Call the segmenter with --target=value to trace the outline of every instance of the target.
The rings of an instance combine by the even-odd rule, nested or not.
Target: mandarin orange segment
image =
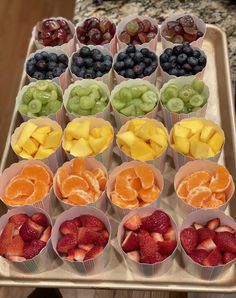
[[[104,191],[106,187],[107,180],[108,179],[104,176],[97,178],[98,184],[99,182],[99,187],[101,191]]]
[[[68,196],[68,198],[69,202],[75,205],[86,205],[94,201],[91,195],[87,192],[83,190],[79,190],[79,189],[75,192],[74,192]]]
[[[200,186],[196,187],[190,191],[187,197],[187,202],[192,205],[199,208],[200,207],[202,206],[202,201],[207,199],[211,197],[212,193],[211,193],[210,189],[204,186]]]
[[[61,188],[61,192],[63,196],[63,197],[67,197],[78,190],[80,190],[87,191],[89,188],[89,186],[86,180],[81,177],[74,175],[69,175],[62,183]]]
[[[202,204],[202,207],[205,208],[218,208],[222,205],[222,201],[217,199],[207,199],[209,200],[204,200]]]
[[[216,174],[214,178],[213,176],[212,179],[209,188],[210,186],[211,191],[214,192],[222,192],[226,190],[229,186],[231,181],[231,176],[226,168],[222,166],[217,166],[216,170]]]
[[[194,173],[187,177],[188,184],[187,185],[187,190],[190,191],[194,188],[205,184],[211,181],[211,176],[208,172],[204,171],[198,171]]]
[[[12,206],[21,206],[26,204],[26,199],[29,197],[27,196],[19,196],[17,197],[13,200],[12,200],[9,198],[5,196],[3,199],[3,200],[7,205]]]
[[[132,181],[133,179],[137,178],[136,172],[135,172],[134,168],[129,168],[122,170],[122,172],[117,175],[120,176],[125,177],[128,182]]]
[[[67,171],[66,167],[60,167],[57,172],[56,177],[56,181],[58,186],[61,192],[61,188],[63,181],[64,181],[69,177],[68,170]]]
[[[72,174],[76,175],[81,176],[83,172],[86,168],[86,167],[85,159],[83,158],[75,158],[74,160],[73,158],[72,167]]]
[[[187,189],[188,182],[185,178],[179,185],[177,189],[177,193],[178,197],[180,197],[182,199],[186,200],[187,197],[189,192]]]
[[[21,176],[31,180],[34,182],[39,180],[44,182],[47,184],[51,184],[52,178],[50,174],[47,170],[46,168],[41,165],[37,164],[30,164],[26,166],[25,166],[21,172],[20,174]]]
[[[127,181],[127,180],[126,176],[119,175],[118,177],[117,175],[115,186],[115,190],[123,199],[127,201],[131,201],[136,200],[138,195],[137,191],[130,186],[129,185]]]
[[[16,179],[15,177],[15,179],[13,178],[8,184],[5,190],[5,196],[12,200],[16,199],[17,197],[24,196],[29,196],[33,193],[34,189],[34,184],[28,179],[23,177],[19,177]]]
[[[49,185],[42,181],[39,180],[35,182],[34,187],[34,191],[31,196],[30,196],[27,198],[25,203],[27,204],[31,204],[41,200],[47,196],[49,189]]]
[[[224,192],[220,192],[218,193],[214,193],[215,199],[220,200],[221,200],[223,204],[226,202],[226,194]]]
[[[151,188],[153,186],[154,182],[154,174],[152,170],[149,165],[144,164],[140,164],[134,168],[134,170],[136,174],[140,179],[142,187],[142,188],[147,189]]]
[[[121,208],[135,208],[139,207],[139,201],[136,199],[132,201],[129,201],[129,202],[125,200],[115,191],[114,190],[111,194],[111,197],[112,203],[116,205]]]
[[[82,175],[85,180],[86,180],[89,187],[89,189],[90,189],[96,193],[100,193],[100,190],[99,183],[96,177],[92,171],[86,170],[85,170]]]
[[[133,179],[130,183],[130,186],[138,192],[139,192],[139,191],[142,187],[141,182],[139,178],[137,178]]]
[[[103,177],[107,177],[106,176],[102,169],[98,168],[97,168],[92,171],[96,178],[98,179]]]
[[[139,194],[139,196],[144,202],[149,203],[150,203],[157,199],[160,193],[160,189],[156,186],[152,186],[151,188],[147,189],[142,189],[140,190],[138,196]]]

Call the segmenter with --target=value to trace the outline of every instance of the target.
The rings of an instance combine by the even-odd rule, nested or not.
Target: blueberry
[[[91,52],[91,56],[98,54],[102,53],[99,51],[101,50],[96,49],[92,49]]]
[[[107,72],[111,69],[112,65],[112,62],[108,60],[106,60],[102,63],[105,65],[105,71]]]
[[[104,61],[110,61],[112,64],[113,60],[112,56],[108,55],[105,55],[104,57]]]
[[[133,60],[130,58],[125,58],[124,63],[126,68],[133,68],[134,64]]]
[[[77,74],[75,74],[79,77],[84,78],[86,71],[84,67],[80,69],[79,68]]]
[[[119,61],[114,64],[114,69],[117,71],[119,71],[124,69],[125,65],[124,61]]]
[[[57,65],[57,63],[53,61],[52,61],[48,63],[48,70],[53,70]]]
[[[86,75],[89,75],[87,74],[91,75],[91,78],[95,78],[95,73],[93,69],[92,68],[88,68],[86,71],[85,76],[86,79]],[[88,77],[87,76],[87,78],[88,78]]]
[[[200,51],[198,50],[193,50],[192,56],[195,58],[199,58],[201,55]]]
[[[172,48],[169,48],[165,49],[164,53],[168,56],[171,56],[173,52],[173,49]]]
[[[149,58],[145,57],[144,60],[145,65],[147,66],[151,65],[152,61],[151,58]]]
[[[151,73],[153,72],[153,70],[151,66],[147,67],[146,67],[143,72],[144,76],[148,76],[152,74]]]
[[[103,64],[99,61],[96,61],[94,64],[94,70],[97,72],[101,70],[101,65]]]
[[[53,71],[48,71],[45,76],[46,79],[50,79],[50,80],[54,78],[52,72]]]
[[[171,67],[171,63],[167,62],[166,62],[161,65],[164,71],[168,71]]]
[[[89,67],[93,66],[94,62],[92,58],[88,57],[89,58],[85,58],[84,61],[84,65],[85,67]]]
[[[186,73],[184,69],[178,69],[178,75],[181,76],[185,76]]]
[[[125,52],[120,52],[122,53],[119,53],[117,57],[117,61],[123,61],[126,57],[126,56]]]
[[[96,53],[92,55],[92,59],[95,61],[103,61],[104,60],[103,56],[101,52],[97,53]]]
[[[203,67],[199,65],[197,65],[193,67],[193,73],[195,74],[202,71]]]
[[[74,57],[73,62],[74,60],[74,64],[75,64],[79,67],[85,66],[84,65],[84,59],[81,57],[76,57],[78,56]]]
[[[153,60],[154,61],[158,60],[157,59],[157,57],[155,53],[151,51],[149,51],[149,58]]]
[[[83,57],[90,57],[91,53],[90,48],[86,46],[85,46],[81,48],[79,52],[80,52],[80,56]]]
[[[171,68],[176,68],[178,66],[177,63],[178,62],[171,62],[173,63],[169,63],[171,64]]]
[[[98,71],[95,73],[95,77],[102,77],[103,75],[104,74],[100,71]]]
[[[133,59],[135,54],[136,53],[131,52],[133,53],[129,53],[128,56],[129,57]],[[127,56],[128,55],[124,56],[127,57]]]
[[[131,79],[135,78],[135,75],[133,70],[129,68],[127,69],[126,69],[125,73],[125,77],[128,78],[133,78]]]
[[[139,76],[138,74],[138,78],[142,78],[140,79],[144,78],[144,76],[142,72]]]
[[[36,53],[34,56],[34,58],[38,61],[43,59],[43,57],[41,53]]]
[[[202,57],[198,58],[198,64],[204,67],[205,67],[207,61],[206,58],[207,57],[201,56]]]
[[[188,45],[184,46],[183,45],[183,49],[182,52],[186,54],[188,56],[192,56],[193,52],[193,49]]]
[[[191,58],[190,56],[187,60],[189,65],[190,64],[191,66],[195,66],[198,65],[198,59],[191,56]]]
[[[59,62],[66,64],[68,64],[68,57],[64,54],[60,54],[58,57]]]
[[[177,61],[177,57],[175,55],[171,55],[168,60],[168,62],[173,63],[175,63]]]
[[[135,53],[136,51],[136,49],[134,45],[129,45],[126,49],[126,53]]]
[[[101,62],[101,64],[100,71],[104,73],[107,72],[105,63]]]
[[[186,72],[190,73],[188,72],[192,71],[192,66],[190,64],[186,63],[182,65],[182,70],[183,68]]]
[[[58,67],[57,67],[53,69],[52,72],[52,73],[54,77],[58,77],[62,74],[62,70]]]
[[[77,76],[77,72],[78,74],[80,70],[79,67],[73,64],[72,63],[71,69],[72,73],[76,74]]]
[[[42,71],[46,70],[47,68],[47,62],[46,64],[45,60],[39,60],[38,62],[37,60],[36,66],[37,70]]]
[[[154,71],[157,67],[158,63],[153,61],[151,64],[151,66],[153,70]]]
[[[27,64],[30,64],[35,65],[37,61],[36,60],[35,58],[32,58],[28,60]]]
[[[139,65],[143,70],[146,66],[147,65],[143,62],[140,62],[142,63],[139,63]]]
[[[170,69],[168,73],[171,75],[178,76],[179,74],[179,72],[177,68],[174,68]]]
[[[40,53],[44,59],[49,59],[49,53],[45,51],[44,51],[40,52]]]
[[[144,58],[141,52],[137,51],[135,52],[137,53],[135,53],[133,58],[134,62],[138,63],[142,62]]]
[[[57,62],[58,58],[58,56],[54,53],[49,53],[49,60],[52,61]]]
[[[64,72],[66,68],[66,65],[64,63],[60,63],[59,62],[58,67],[62,69],[63,71]]]
[[[34,78],[38,80],[42,80],[45,79],[45,75],[41,72],[37,71],[36,70],[32,76],[32,78]]]
[[[89,79],[93,79],[93,77],[91,73],[85,73],[84,77],[82,78]]]
[[[182,53],[183,47],[182,45],[177,45],[179,46],[175,46],[173,49],[173,53],[176,55],[178,55]]]
[[[183,54],[179,54],[177,58],[177,63],[181,65],[185,63],[187,61],[188,57],[186,54],[182,53]]]
[[[149,57],[149,53],[150,51],[146,48],[142,48],[140,51],[144,57]]]
[[[125,70],[124,69],[120,71],[119,74],[120,75],[124,77],[125,75]]]
[[[35,66],[32,64],[28,64],[27,62],[26,71],[29,76],[32,76],[33,74],[36,70]]]
[[[136,76],[137,75],[138,75],[142,73],[143,71],[143,69],[139,66],[141,65],[135,65],[133,68],[133,70]]]
[[[160,62],[163,63],[167,62],[168,60],[168,55],[165,53],[163,53],[160,57]]]

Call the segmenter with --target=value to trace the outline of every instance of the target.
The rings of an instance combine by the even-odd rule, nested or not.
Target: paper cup
[[[67,88],[64,93],[63,98],[63,102],[67,117],[68,117],[69,121],[71,121],[76,118],[80,117],[82,116],[78,115],[72,113],[68,111],[67,106],[68,101],[70,96],[70,94],[73,88],[77,86],[84,87],[88,87],[93,84],[97,84],[99,87],[103,89],[103,90],[106,94],[108,98],[108,103],[104,111],[98,113],[93,115],[92,116],[108,120],[110,119],[110,104],[109,100],[110,96],[110,92],[106,84],[105,84],[101,81],[100,81],[93,79],[82,79],[84,80],[80,80],[76,81]]]
[[[168,131],[170,131],[174,124],[177,122],[181,121],[182,119],[196,117],[204,117],[206,113],[209,96],[209,89],[208,87],[204,82],[205,86],[203,91],[203,95],[207,97],[207,101],[203,107],[199,110],[195,112],[187,113],[189,114],[182,113],[178,113],[170,112],[160,100],[160,103],[163,115],[165,126],[167,127]],[[174,79],[172,79],[163,85],[160,91],[160,97],[161,99],[161,95],[164,91],[170,84],[174,84],[178,86],[179,87],[183,87],[184,85],[191,84],[196,77],[197,76],[186,76],[184,77],[177,77]]]
[[[135,211],[143,210],[147,207],[131,208],[121,208],[118,206],[112,203],[111,197],[111,193],[114,189],[116,178],[119,173],[126,169],[131,168],[140,164],[144,164],[143,162],[139,161],[132,161],[128,162],[124,162],[119,166],[118,166],[110,173],[109,178],[107,182],[107,186],[106,190],[107,196],[111,204],[116,216],[120,219],[127,215],[130,211],[134,210]],[[149,165],[151,168],[154,174],[156,182],[160,190],[160,193],[157,199],[150,204],[149,207],[158,207],[160,204],[160,200],[164,186],[164,181],[161,172],[152,165]]]
[[[57,173],[56,173],[53,180],[53,187],[54,193],[60,204],[64,210],[67,210],[75,206],[77,206],[71,203],[65,203],[62,196],[57,183]],[[91,171],[97,169],[97,168],[102,170],[105,174],[108,180],[108,174],[106,169],[102,164],[102,163],[93,158],[89,157],[88,157],[86,158],[85,159],[86,169]],[[106,212],[107,206],[107,202],[106,198],[105,189],[101,194],[97,201],[89,204],[86,206],[91,206],[100,209],[104,212]],[[70,167],[72,166],[73,160],[67,161],[69,162],[64,163],[62,167],[64,167],[69,170]]]
[[[221,276],[226,273],[229,268],[234,264],[235,260],[233,260],[229,263],[216,266],[204,266],[193,261],[191,257],[187,255],[181,244],[182,257],[185,268],[185,270],[194,276],[202,279],[206,281],[210,281],[215,279]],[[183,222],[180,231],[191,226],[195,222],[204,225],[210,220],[214,218],[219,218],[222,225],[228,225],[236,230],[236,223],[232,217],[225,215],[223,211],[217,210],[212,210],[200,210],[193,212],[186,217]]]
[[[166,149],[163,151],[161,155],[152,160],[148,160],[144,162],[148,162],[146,163],[151,164],[157,168],[162,172],[164,171],[165,165],[166,156],[168,148],[168,145],[167,145]],[[126,162],[134,160],[132,157],[127,155],[121,148],[116,139],[116,144],[119,150],[119,154],[121,158],[122,162]],[[167,129],[166,129],[162,123],[154,119],[144,118],[146,120],[151,122],[157,127],[159,127],[163,129],[166,133],[168,141],[168,143],[169,145],[169,137]],[[128,130],[128,128],[130,121],[128,121],[121,127],[118,133],[124,132]]]
[[[101,275],[109,261],[110,246],[111,232],[111,227],[108,219],[104,213],[96,208],[92,207],[84,206],[76,206],[64,212],[58,216],[52,230],[52,234],[51,239],[53,248],[55,252],[58,256],[63,262],[66,267],[71,271],[73,271],[82,275],[88,275],[99,274]],[[59,230],[60,226],[64,221],[72,219],[81,215],[85,215],[88,214],[96,217],[102,221],[107,229],[109,233],[109,239],[107,244],[101,254],[94,258],[83,262],[75,261],[71,262],[60,256],[56,249],[58,241],[60,238],[60,234]]]
[[[69,55],[71,55],[76,49],[76,45],[74,37],[75,31],[75,27],[73,23],[69,20],[66,19],[62,17],[50,17],[42,20],[45,21],[49,19],[56,20],[63,20],[67,22],[71,32],[72,37],[68,42],[63,44],[60,46],[59,47]],[[34,26],[32,33],[32,37],[34,41],[35,45],[37,49],[44,49],[45,47],[43,44],[39,43],[38,38],[38,31],[36,26]]]
[[[199,160],[209,160],[215,162],[216,162],[219,160],[222,150],[223,152],[224,142],[223,144],[220,151],[212,157],[207,158],[203,159],[198,159],[185,155],[174,150],[171,145],[173,141],[173,127],[170,132],[170,148],[172,156],[174,163],[175,169],[177,170],[185,164],[190,161]],[[205,124],[213,126],[216,130],[217,131],[223,135],[225,141],[225,136],[224,131],[220,128],[221,127],[211,120],[210,120],[203,118],[199,118],[193,117],[186,120],[200,120],[204,122]]]
[[[117,57],[119,53],[127,51],[126,50],[126,49],[128,46],[127,45],[119,51],[114,57],[113,62],[113,69],[116,81],[117,85],[118,84],[124,81],[131,80],[128,78],[126,78],[117,73],[114,68],[114,65],[117,60]],[[157,67],[154,72],[150,75],[143,78],[142,80],[145,80],[149,82],[154,85],[156,85],[158,69],[158,64]],[[135,47],[139,50],[144,49],[142,48],[147,48],[147,45],[145,44],[141,45],[136,45]],[[156,51],[154,50],[152,50],[148,49],[152,52],[157,56],[157,60],[158,62],[158,57]]]
[[[103,151],[95,156],[91,156],[93,157],[97,160],[99,161],[108,169],[110,168],[112,161],[113,148],[114,136],[114,130],[110,123],[101,118],[97,118],[92,116],[86,116],[84,117],[76,118],[71,121],[82,122],[83,122],[87,120],[90,121],[91,125],[90,128],[92,129],[96,127],[101,127],[105,125],[109,125],[112,129],[113,133],[113,138],[110,143],[108,147]],[[62,147],[64,150],[68,159],[69,160],[70,160],[78,156],[74,156],[69,152],[64,149],[65,135],[65,129],[64,132],[62,142]]]
[[[152,17],[147,17],[134,14],[132,15],[130,15],[124,18],[120,22],[117,26],[117,37],[118,49],[121,49],[128,45],[124,43],[119,39],[120,34],[124,31],[126,24],[130,21],[136,19],[134,18],[138,18],[142,21],[145,19],[149,20],[152,25],[156,26],[157,30],[158,30],[158,25],[155,19],[151,18]],[[152,40],[147,43],[143,43],[142,45],[144,45],[150,49],[154,51],[156,51],[158,36],[158,32],[157,32],[156,36]]]
[[[49,166],[49,167],[53,173],[55,172],[60,165],[62,165],[63,161],[62,154],[61,145],[59,145],[56,149],[51,155],[44,159],[41,159],[42,162]],[[53,130],[58,129],[62,130],[58,123],[57,122],[45,117],[40,117],[28,120],[38,126],[50,126]],[[12,149],[13,149],[21,133],[27,122],[23,122],[20,126],[17,127],[11,137],[11,145]],[[19,160],[23,160],[26,158],[23,158],[15,152]]]
[[[112,67],[110,70],[101,77],[96,77],[95,80],[101,81],[105,83],[108,87],[110,91],[112,87]],[[86,45],[89,47],[92,51],[92,49],[96,49],[100,50],[103,55],[108,55],[112,57],[112,56],[111,52],[107,49],[101,46]],[[78,77],[73,73],[71,69],[73,56],[76,52],[74,52],[71,56],[69,60],[69,68],[71,76],[73,81],[82,80],[84,79],[80,77]]]
[[[116,31],[113,37],[109,43],[103,44],[101,46],[108,50],[112,53],[113,57],[117,51],[117,46],[116,35]],[[80,26],[82,26],[85,20],[89,18],[87,18],[82,21],[78,23],[77,24],[75,28],[75,40],[79,47],[80,48],[84,46],[89,46],[83,43],[79,41],[77,32],[77,28]],[[115,23],[111,20],[109,19],[110,22],[115,25]]]
[[[55,257],[51,244],[51,239],[49,239],[46,245],[41,251],[40,253],[31,259],[25,260],[27,261],[18,262],[14,262],[7,259],[3,257],[0,257],[0,261],[1,263],[6,262],[10,265],[10,269],[14,269],[20,271],[24,273],[32,274],[36,274],[50,270],[52,267],[52,262]],[[30,216],[37,212],[41,212],[46,215],[46,216],[48,220],[52,227],[52,223],[51,219],[47,213],[43,210],[39,208],[37,208],[33,206],[25,206],[21,207],[15,208],[9,211],[0,218],[0,231],[4,228],[7,223],[9,218],[15,214],[24,213]]]
[[[119,84],[112,90],[110,100],[111,98],[111,104],[114,114],[116,125],[118,129],[128,121],[134,118],[151,118],[155,119],[156,118],[158,109],[159,101],[160,95],[159,97],[159,92],[156,87],[152,84],[145,80],[139,79],[130,79],[126,81],[124,81]],[[157,103],[153,110],[142,116],[135,117],[133,116],[126,116],[120,113],[113,107],[112,102],[113,99],[116,93],[120,91],[123,87],[131,88],[132,87],[139,86],[141,85],[145,85],[152,91],[158,95],[158,98]]]
[[[28,79],[29,77],[30,82],[35,82],[38,80],[29,76],[26,70],[27,63],[29,59],[33,58],[36,55],[34,54],[40,53],[44,51],[48,53],[54,53],[58,55],[63,54],[67,56],[68,58],[68,64],[69,62],[69,58],[67,54],[58,46],[56,47],[45,47],[30,54],[25,61],[24,66],[25,74],[26,72]],[[53,78],[52,81],[59,85],[60,85],[63,91],[67,88],[70,83],[70,74],[68,69],[67,67],[64,73],[63,73],[58,77]]]
[[[179,18],[190,14],[184,13],[177,13],[179,14],[174,14],[170,16],[162,23],[160,28],[160,32],[162,47],[163,49],[177,45],[177,43],[174,43],[165,39],[162,34],[163,31],[166,27],[167,29],[167,23],[170,21],[175,21]],[[197,39],[197,40],[190,43],[191,46],[201,48],[202,46],[203,40],[205,36],[206,30],[206,24],[201,19],[194,15],[191,15],[197,27],[203,34],[203,36]]]
[[[179,240],[177,226],[172,217],[168,214],[170,218],[172,226],[174,229],[176,233],[176,237],[177,245],[175,249],[171,255],[161,262],[156,263],[152,264],[139,263],[134,261],[130,258],[128,256],[123,250],[121,246],[125,231],[123,226],[126,221],[134,215],[138,213],[141,217],[145,217],[151,215],[154,211],[159,210],[160,210],[166,213],[164,210],[155,208],[147,207],[145,208],[144,208],[132,211],[127,215],[123,218],[119,225],[118,230],[117,237],[119,250],[120,250],[127,264],[127,266],[133,273],[141,275],[148,278],[153,276],[158,277],[166,273],[173,265],[173,261],[179,244]]]

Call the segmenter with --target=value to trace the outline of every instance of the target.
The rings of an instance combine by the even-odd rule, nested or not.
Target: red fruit
[[[15,214],[9,218],[8,222],[10,223],[14,223],[16,228],[17,228],[21,227],[24,222],[29,218],[28,215],[21,213],[19,214]]]
[[[204,227],[205,226],[195,223],[193,223],[192,226],[197,230],[198,230]]]
[[[41,250],[45,247],[46,243],[40,240],[33,240],[29,245],[25,245],[23,255],[24,258],[29,259],[30,259],[39,254]]]
[[[89,228],[91,231],[91,229],[95,231],[99,231],[104,229],[105,227],[102,221],[95,217],[96,216],[88,215],[80,215],[79,218],[81,222],[83,227]]]
[[[139,245],[138,236],[137,234],[131,231],[127,234],[127,235],[123,241],[121,247],[122,245],[122,249],[126,252],[128,252],[139,249]]]
[[[223,264],[226,264],[230,262],[236,258],[236,254],[228,252],[225,252],[222,257],[222,260]]]
[[[83,26],[78,26],[76,30],[76,32],[78,36],[79,39],[79,36],[85,36],[86,35],[86,31]]]
[[[60,227],[59,230],[63,235],[70,234],[76,235],[74,236],[77,237],[77,227],[74,221],[72,220],[68,220],[64,222],[63,222]]]
[[[219,227],[215,229],[215,232],[219,233],[220,232],[228,232],[234,234],[235,232],[236,231],[232,228],[226,225],[221,225],[223,226],[219,226]]]
[[[149,28],[150,32],[156,33],[154,34],[157,34],[157,30],[158,31],[156,26],[151,24],[150,29]]]
[[[103,18],[100,18],[99,28],[103,33],[108,32],[112,24],[111,24],[110,20],[106,17],[101,17]]]
[[[141,223],[141,218],[139,214],[136,214],[134,215],[127,220],[124,224],[124,228],[129,229],[127,230],[135,231],[139,229],[141,225],[142,221]]]
[[[140,32],[139,34],[138,32],[138,39],[139,39],[141,43],[145,43],[147,40],[147,36],[144,32]]]
[[[15,256],[9,256],[8,259],[13,262],[21,262],[27,260],[23,257]]]
[[[167,24],[167,28],[172,31],[174,30],[172,29],[176,26],[180,24],[179,23],[178,21],[169,21]]]
[[[159,242],[157,243],[158,247],[158,252],[160,252],[162,254],[168,255],[173,254],[171,253],[175,250],[177,243],[175,240],[167,240],[165,241]]]
[[[166,39],[170,41],[171,41],[174,35],[172,31],[168,30],[168,28],[164,28],[162,31],[162,36]]]
[[[93,259],[99,255],[103,250],[103,247],[101,246],[94,246],[91,250],[87,252],[85,256],[84,261],[91,259]]]
[[[43,24],[43,28],[46,30],[53,31],[60,28],[60,27],[59,23],[55,20],[49,20],[51,19],[44,21]]]
[[[184,36],[184,40],[191,43],[192,42],[196,40],[197,38],[197,34],[195,35],[184,33],[183,38]]]
[[[155,38],[156,37],[156,33],[154,32],[149,32],[146,37],[146,42],[148,42]]]
[[[147,33],[148,32],[149,32],[151,24],[151,22],[147,19],[145,19],[142,21],[143,25],[143,32]]]
[[[143,263],[153,264],[154,263],[163,261],[166,258],[159,253],[160,252],[154,252],[156,253],[152,256],[146,256],[144,255],[140,257],[140,262]]]
[[[218,248],[214,249],[203,261],[203,265],[208,266],[214,266],[218,265],[222,263],[222,257],[220,252]]]
[[[28,219],[21,227],[19,231],[20,236],[22,237],[24,241],[29,242],[40,238],[44,229],[41,225],[39,225],[31,220],[32,219]]]
[[[105,229],[100,232],[102,234],[105,239],[107,239],[107,242],[109,238],[109,234],[107,230]]]
[[[47,243],[51,236],[51,233],[52,227],[49,225],[44,231],[40,239],[42,241],[46,243]]]
[[[174,37],[172,41],[174,43],[179,43],[179,44],[183,43],[184,39],[182,36],[183,35],[178,35],[174,36]]]
[[[214,240],[218,248],[223,252],[227,252],[236,253],[236,239],[234,235],[232,233],[228,232],[220,232],[222,233],[217,233]]]
[[[120,41],[126,44],[130,44],[131,42],[131,38],[129,34],[125,31],[123,31],[119,36]]]
[[[193,16],[187,15],[184,16],[180,18],[179,19],[180,24],[183,26],[189,27],[193,27],[195,25],[194,20],[192,17]]]
[[[209,239],[214,239],[215,235],[215,231],[213,230],[211,230],[207,228],[201,228],[197,230],[198,234],[198,242],[200,243],[205,240],[211,238]]]
[[[205,251],[207,250],[199,249],[194,249],[189,255],[194,261],[200,264],[203,264],[203,262],[207,257],[209,253],[210,252]]]
[[[141,257],[146,256],[153,257],[157,251],[157,247],[158,248],[156,243],[153,239],[149,234],[148,232],[142,232],[144,233],[139,233],[138,238],[140,249],[140,251]]]
[[[66,259],[70,261],[75,261],[73,260],[81,262],[83,261],[85,256],[87,252],[87,251],[80,248],[74,248],[70,250],[69,249]]]
[[[15,224],[11,223],[7,223],[2,232],[0,238],[0,255],[4,255],[6,252],[7,245],[9,245],[12,241],[14,232]]]
[[[206,239],[199,244],[196,248],[197,249],[203,249],[209,251],[213,250],[217,247],[216,246],[212,239],[208,238],[210,239]]]
[[[83,228],[83,227],[78,229],[78,236],[77,241],[78,239],[78,244],[92,244],[100,246],[105,246],[107,243],[108,239],[105,238],[102,234],[102,233],[91,230],[87,228]]]
[[[175,35],[182,35],[184,31],[183,32],[183,27],[181,25],[177,25],[173,27],[173,31]]]
[[[87,251],[91,250],[94,246],[93,244],[89,244],[85,245],[86,244],[80,244],[79,243],[78,248],[84,249],[83,250]]]
[[[75,248],[75,247],[77,244],[77,240],[75,236],[71,234],[67,234],[60,239],[59,240],[57,244],[57,251],[60,253],[68,253],[69,250]]]
[[[107,32],[103,34],[103,39],[105,43],[111,42],[110,41],[112,38],[112,36],[110,32]]]
[[[17,235],[17,237],[16,235],[8,246],[7,244],[5,256],[7,257],[12,256],[23,256],[24,241],[20,235]]]
[[[139,262],[140,260],[140,254],[138,250],[136,250],[134,251],[128,252],[127,255],[129,258],[136,262]]]
[[[162,234],[155,232],[149,234],[151,235],[151,236],[155,242],[162,241],[164,241],[164,239],[162,235]]]
[[[188,254],[190,254],[196,246],[198,242],[198,234],[196,230],[190,227],[189,228],[185,228],[185,229],[181,231],[180,235],[180,239],[183,247]]]
[[[82,224],[79,217],[77,217],[72,220],[76,225],[77,227],[81,227],[82,225]]]
[[[170,227],[167,231],[163,236],[165,240],[174,240],[176,239],[176,235],[175,231],[173,227]]]
[[[67,33],[65,29],[59,28],[55,33],[57,38],[60,39],[65,40],[65,39],[67,35]]]
[[[157,232],[162,234],[166,233],[171,225],[170,219],[168,215],[164,212],[160,210],[156,210],[152,215],[142,218],[142,227],[147,230],[151,232]]]
[[[49,223],[48,224],[48,220],[45,214],[41,213],[37,213],[33,214],[31,218],[33,222],[34,221],[37,224],[42,226],[46,228],[47,227]]]
[[[214,230],[220,226],[220,220],[219,218],[215,218],[207,222],[206,227],[211,230]]]

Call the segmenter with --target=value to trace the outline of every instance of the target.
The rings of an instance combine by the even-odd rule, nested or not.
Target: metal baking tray
[[[104,273],[97,275],[87,277],[83,277],[77,274],[66,271],[62,265],[46,272],[40,274],[30,275],[22,274],[10,271],[7,265],[0,268],[0,286],[49,287],[88,288],[117,289],[144,290],[155,290],[197,292],[210,292],[227,293],[236,292],[236,271],[235,267],[231,267],[222,278],[214,281],[206,281],[195,278],[186,272],[183,267],[179,251],[168,273],[158,278],[143,278],[137,275],[132,274],[128,269],[120,253],[117,252],[117,246],[115,234],[116,229],[113,236],[110,262]],[[208,62],[205,73],[204,78],[210,89],[210,97],[206,117],[213,120],[222,126],[227,140],[219,162],[225,164],[230,171],[233,177],[236,177],[236,141],[234,113],[228,57],[226,36],[224,32],[215,26],[211,25],[207,25],[207,31],[203,46],[208,58]],[[172,162],[169,158],[167,162],[164,174],[165,182],[165,186],[163,195],[161,199],[161,207],[165,209],[174,217],[178,224],[182,223],[178,215],[178,208],[173,186],[174,171]],[[17,161],[16,157],[10,147],[10,137],[16,126],[20,124],[22,120],[19,114],[14,110],[4,153],[2,158],[1,171],[12,163]],[[236,200],[234,198],[226,212],[236,218]],[[20,88],[27,83],[27,79],[24,73],[20,84]],[[32,39],[29,45],[28,54],[35,50]],[[161,45],[159,41],[157,52],[159,55],[161,51]],[[1,213],[7,212],[5,208],[1,207]],[[110,217],[112,225],[117,223]]]

